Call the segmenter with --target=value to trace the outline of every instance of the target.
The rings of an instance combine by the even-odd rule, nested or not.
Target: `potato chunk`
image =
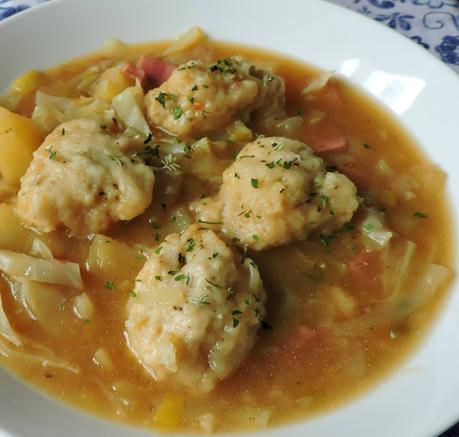
[[[212,231],[200,229],[197,225],[192,225],[181,234],[170,234],[146,263],[136,278],[135,295],[128,302],[126,328],[128,343],[132,351],[150,374],[157,380],[168,380],[199,392],[207,392],[213,389],[218,380],[226,377],[234,371],[254,344],[257,330],[264,315],[265,292],[256,265],[249,259],[244,260]]]
[[[44,133],[33,121],[26,117],[11,112],[4,108],[0,107],[0,174],[7,183],[13,185],[19,185],[20,178],[25,173],[28,166],[32,160],[32,154],[41,143],[44,137]]]

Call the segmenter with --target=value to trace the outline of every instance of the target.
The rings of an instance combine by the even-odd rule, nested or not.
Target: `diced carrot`
[[[200,110],[204,109],[204,104],[201,102],[197,102],[193,104],[193,109],[197,111],[202,111]]]

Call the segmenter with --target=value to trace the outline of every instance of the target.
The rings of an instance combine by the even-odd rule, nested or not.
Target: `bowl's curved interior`
[[[459,78],[425,51],[404,38],[376,23],[336,6],[318,1],[286,0],[281,3],[263,0],[220,2],[209,0],[139,0],[128,2],[121,0],[56,0],[5,21],[0,26],[0,54],[2,61],[0,76],[0,89],[5,88],[14,76],[30,68],[46,68],[98,48],[109,38],[117,37],[128,42],[136,42],[168,38],[195,25],[200,25],[215,38],[273,49],[327,69],[334,69],[369,92],[396,114],[431,157],[449,173],[449,188],[457,226],[457,210],[459,203],[459,173],[457,117],[459,97]],[[459,350],[454,345],[459,342],[459,295],[453,291],[441,316],[420,348],[398,371],[368,393],[338,410],[306,422],[264,431],[258,435],[288,436],[311,435],[317,437],[343,434],[357,436],[431,436],[440,432],[459,417]],[[127,434],[128,429],[75,411],[51,400],[23,385],[4,371],[0,371],[0,434],[28,436],[36,435],[57,436],[119,436]],[[130,428],[129,436],[153,435],[145,431]]]

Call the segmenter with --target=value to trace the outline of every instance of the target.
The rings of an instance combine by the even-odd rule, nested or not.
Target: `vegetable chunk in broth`
[[[403,360],[425,332],[441,304],[453,274],[453,238],[445,189],[446,174],[427,160],[399,124],[366,97],[338,77],[284,57],[261,50],[215,42],[196,27],[173,41],[130,46],[114,40],[100,51],[44,72],[32,71],[19,76],[0,99],[0,362],[19,376],[65,402],[112,419],[154,429],[202,433],[265,428],[327,411],[370,387]]]

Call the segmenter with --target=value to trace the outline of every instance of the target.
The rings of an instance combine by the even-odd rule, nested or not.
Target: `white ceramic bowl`
[[[100,47],[108,38],[117,37],[128,42],[137,42],[169,38],[195,25],[200,25],[215,38],[273,49],[325,68],[336,70],[372,94],[383,104],[396,114],[431,157],[449,173],[449,189],[455,212],[456,226],[459,201],[459,77],[421,48],[381,25],[342,8],[316,0],[250,0],[215,1],[211,0],[56,0],[4,21],[0,26],[0,89],[4,89],[13,77],[29,68],[45,68]],[[319,437],[341,436],[366,437],[433,437],[459,419],[459,296],[455,284],[443,311],[430,333],[416,353],[395,372],[372,390],[335,411],[310,420],[261,432],[253,435],[284,437],[301,435]],[[87,415],[55,402],[23,385],[4,371],[0,371],[0,435],[61,437],[92,436],[152,436],[151,432],[121,426]]]

